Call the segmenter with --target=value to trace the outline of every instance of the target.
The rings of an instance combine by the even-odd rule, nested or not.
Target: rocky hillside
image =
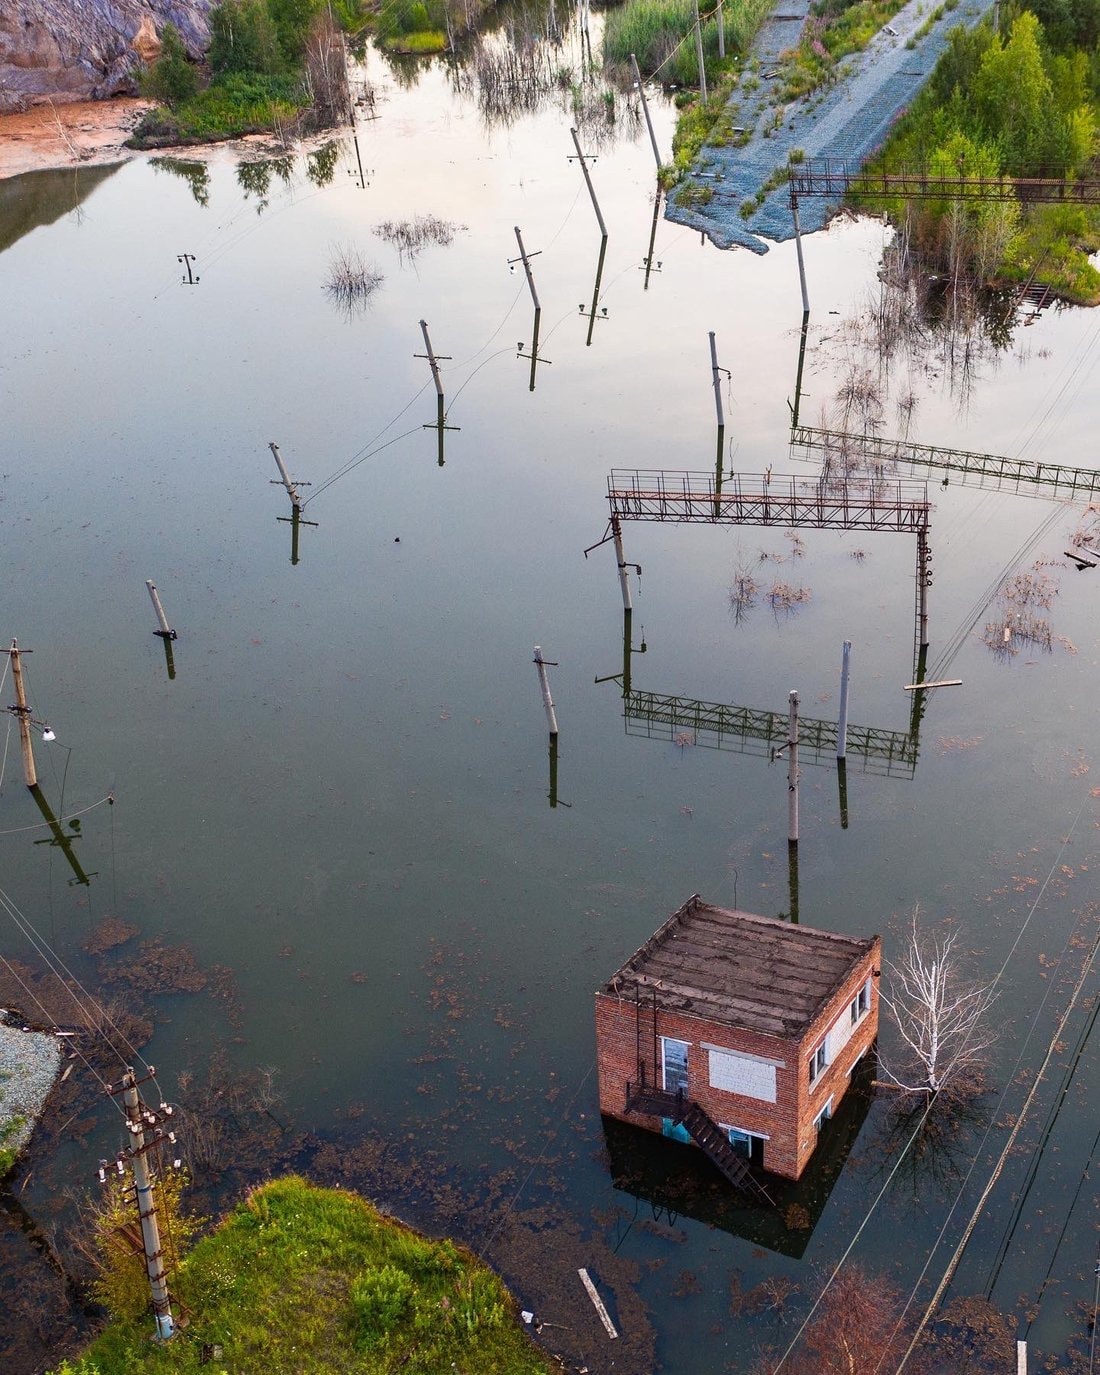
[[[214,0],[1,0],[0,5],[0,113],[50,99],[65,100],[99,98],[136,91],[135,71],[159,51],[159,34],[166,22],[174,23],[193,58],[200,55],[210,39],[205,17]]]

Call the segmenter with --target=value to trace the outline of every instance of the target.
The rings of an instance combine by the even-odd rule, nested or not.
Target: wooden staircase
[[[733,1148],[720,1128],[699,1104],[687,1098],[682,1092],[673,1092],[627,1083],[626,1112],[667,1118],[685,1127],[694,1141],[729,1182],[752,1201],[774,1206],[773,1201],[763,1186],[754,1176],[744,1158]]]

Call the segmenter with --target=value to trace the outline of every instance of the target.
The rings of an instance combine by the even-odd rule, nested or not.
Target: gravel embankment
[[[4,1020],[7,1014],[0,1008],[0,1134],[5,1149],[12,1148],[18,1153],[25,1147],[31,1136],[59,1072],[63,1053],[62,1042],[54,1035],[38,1032],[23,1032],[20,1022],[9,1026]],[[14,1121],[20,1123],[10,1136],[4,1136],[3,1129]]]
[[[745,221],[740,214],[741,205],[752,198],[777,168],[786,166],[791,149],[801,149],[807,159],[830,157],[864,161],[883,144],[891,126],[925,83],[946,45],[949,31],[960,24],[973,25],[992,7],[992,0],[975,0],[948,11],[921,37],[916,36],[934,8],[933,0],[911,0],[884,28],[863,52],[844,60],[839,81],[785,107],[777,107],[769,90],[777,81],[761,80],[758,90],[746,94],[743,83],[752,78],[746,61],[741,85],[730,98],[739,111],[735,124],[754,128],[750,140],[741,147],[705,145],[684,187],[711,188],[714,196],[706,206],[680,207],[676,191],[670,198],[667,218],[703,231],[718,247],[743,246],[761,254],[769,250],[764,238],[780,242],[795,236],[787,189],[782,185]],[[749,58],[757,58],[761,75],[777,67],[779,54],[796,44],[809,1],[781,2],[758,34]],[[822,228],[835,207],[816,197],[799,199],[800,222],[804,233]]]

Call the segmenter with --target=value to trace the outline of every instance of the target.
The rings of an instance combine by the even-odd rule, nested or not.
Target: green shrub
[[[412,1303],[414,1292],[413,1282],[406,1272],[394,1265],[388,1263],[366,1270],[352,1285],[350,1297],[359,1344],[368,1349],[384,1344],[390,1331],[402,1321]]]
[[[152,99],[174,109],[194,96],[198,88],[198,73],[189,60],[181,38],[175,26],[168,22],[161,33],[162,52],[154,66],[143,74],[140,84],[143,93]]]

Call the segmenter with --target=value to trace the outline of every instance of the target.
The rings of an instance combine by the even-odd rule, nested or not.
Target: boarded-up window
[[[776,1065],[759,1059],[731,1052],[709,1049],[709,1080],[711,1087],[772,1103],[776,1102]]]

